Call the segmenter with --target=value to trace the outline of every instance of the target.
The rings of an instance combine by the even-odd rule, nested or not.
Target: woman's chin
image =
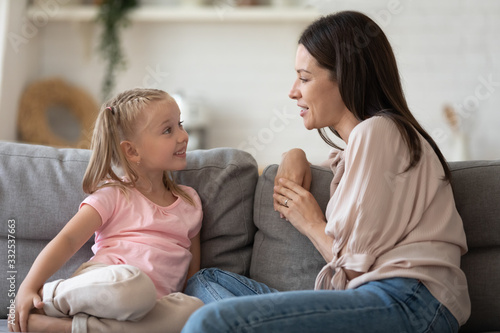
[[[304,120],[304,126],[307,130],[311,130],[316,128],[317,127],[313,126],[313,124],[309,123],[308,122]]]

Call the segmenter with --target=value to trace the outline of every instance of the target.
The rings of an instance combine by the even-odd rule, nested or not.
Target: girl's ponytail
[[[101,183],[106,180],[115,180],[119,181],[120,179],[113,170],[113,165],[124,165],[122,159],[122,155],[120,151],[120,137],[117,124],[118,113],[113,106],[105,106],[100,112],[96,120],[92,139],[91,148],[92,152],[89,163],[84,176],[82,184],[84,192],[90,194],[96,191]]]

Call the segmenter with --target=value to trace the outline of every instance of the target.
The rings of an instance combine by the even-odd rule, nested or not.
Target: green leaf
[[[104,0],[100,6],[98,11],[97,22],[102,25],[102,30],[98,47],[99,52],[106,62],[104,78],[102,85],[101,92],[103,100],[108,99],[115,86],[116,82],[117,71],[126,69],[126,60],[122,49],[120,37],[120,30],[131,24],[127,16],[130,11],[139,5],[137,0]]]

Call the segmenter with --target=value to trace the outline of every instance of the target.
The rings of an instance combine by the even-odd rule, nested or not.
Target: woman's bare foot
[[[51,317],[44,315],[34,313],[30,313],[28,320],[28,332],[50,332],[59,333],[66,332],[70,333],[72,326],[72,318],[61,318]]]

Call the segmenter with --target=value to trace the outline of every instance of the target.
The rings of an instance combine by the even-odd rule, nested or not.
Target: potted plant
[[[108,98],[115,87],[117,71],[125,68],[126,62],[124,53],[122,49],[120,38],[120,29],[126,27],[129,23],[127,15],[130,11],[138,6],[138,0],[100,0],[96,2],[99,7],[97,21],[102,26],[102,30],[98,47],[99,52],[106,62],[101,94],[104,100]]]

